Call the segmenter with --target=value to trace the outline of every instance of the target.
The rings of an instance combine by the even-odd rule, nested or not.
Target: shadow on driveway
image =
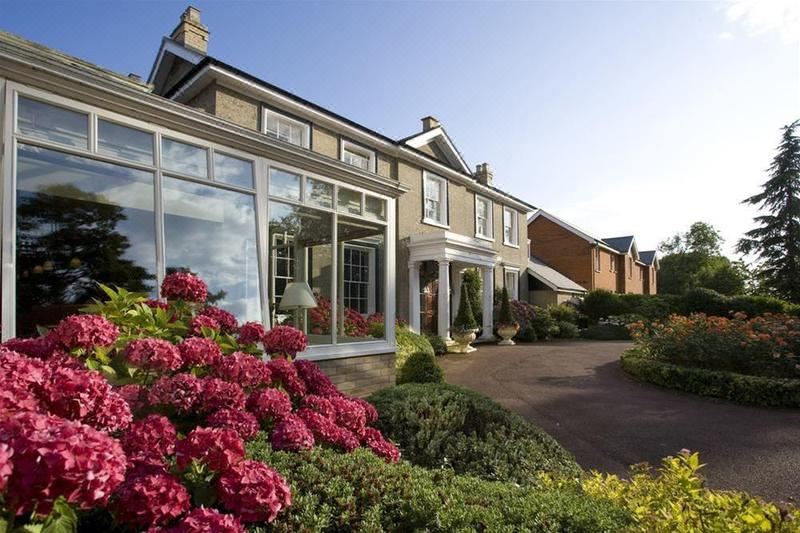
[[[486,345],[469,355],[447,355],[440,359],[448,382],[471,388],[489,396],[546,430],[574,455],[583,468],[625,474],[629,465],[645,461],[655,465],[664,457],[685,448],[700,452],[701,460],[709,465],[701,470],[711,487],[725,489],[740,489],[773,500],[793,500],[800,497],[800,410],[750,407],[675,391],[635,381],[622,371],[618,363],[619,355],[631,345],[625,342],[558,341],[507,347]]]

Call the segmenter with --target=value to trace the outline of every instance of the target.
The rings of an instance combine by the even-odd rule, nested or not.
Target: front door
[[[420,297],[420,325],[422,332],[434,334],[438,331],[438,271],[436,262],[427,261],[422,264],[420,271],[421,278],[420,283],[421,290]]]

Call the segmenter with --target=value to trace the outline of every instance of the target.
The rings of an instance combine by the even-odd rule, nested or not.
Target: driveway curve
[[[737,405],[725,401],[701,397],[635,381],[622,371],[618,363],[619,355],[631,345],[625,342],[557,341],[507,347],[485,345],[470,355],[447,355],[440,359],[448,382],[479,391],[543,428],[574,454],[584,468],[625,475],[629,465],[645,461],[655,465],[664,457],[685,448],[699,452],[709,486],[722,489],[739,489],[776,501],[797,501],[800,497],[800,409],[772,409]]]

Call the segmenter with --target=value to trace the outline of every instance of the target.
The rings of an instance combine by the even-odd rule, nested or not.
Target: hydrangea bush
[[[245,524],[272,523],[292,502],[289,480],[266,464],[245,458],[245,442],[264,434],[275,449],[298,452],[321,446],[345,453],[363,447],[392,463],[400,459],[397,447],[370,425],[378,419],[376,409],[364,400],[344,396],[313,361],[265,360],[259,346],[265,343],[268,333],[258,322],[239,325],[231,313],[207,304],[208,288],[203,281],[187,272],[167,275],[160,290],[164,301],[152,301],[141,295],[103,287],[109,299],[90,306],[85,314],[71,316],[37,339],[13,339],[0,346],[0,526],[35,528],[45,522],[74,531],[84,513],[105,513],[115,529],[180,532],[242,532]],[[299,351],[305,348],[305,338],[297,330],[281,333]]]

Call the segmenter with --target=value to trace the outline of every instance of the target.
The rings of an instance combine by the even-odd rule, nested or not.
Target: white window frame
[[[519,300],[519,276],[520,270],[515,267],[503,266],[503,273],[504,277],[503,282],[504,287],[508,290],[510,300]],[[513,287],[508,287],[509,274],[513,276]]]
[[[385,226],[385,274],[387,282],[383,284],[385,339],[352,343],[337,344],[334,336],[333,344],[309,347],[300,357],[311,360],[325,360],[395,352],[395,285],[387,281],[395,278],[396,199],[374,191],[344,183],[294,166],[282,164],[197,137],[186,135],[170,129],[45,91],[0,78],[0,132],[3,149],[0,182],[2,189],[2,274],[2,340],[14,337],[16,321],[16,155],[18,141],[92,159],[155,172],[156,252],[157,284],[161,283],[165,274],[165,251],[163,217],[162,175],[176,176],[188,181],[249,194],[255,197],[256,234],[262,323],[270,328],[271,305],[268,299],[271,268],[268,258],[269,182],[269,169],[273,166],[301,175],[301,201],[306,177],[330,183],[334,186],[333,207],[329,209],[308,205],[315,209],[335,213],[338,186],[361,192],[363,201],[364,193],[386,201],[386,220],[380,220],[364,216],[347,215]],[[89,114],[89,148],[78,148],[24,136],[16,132],[16,99],[18,94],[64,108]],[[143,164],[99,153],[97,149],[97,119],[106,120],[153,134],[157,165]],[[162,170],[160,164],[161,135],[180,141],[207,148],[209,177],[199,178]],[[222,153],[253,162],[255,188],[245,188],[214,181],[213,155],[217,150]],[[303,206],[303,202],[274,198],[275,201]],[[336,301],[337,283],[333,283],[332,301]],[[336,323],[337,306],[332,307],[332,322]],[[336,279],[336,265],[335,261],[331,279]],[[333,236],[338,219],[334,218]]]
[[[494,241],[493,216],[493,204],[492,200],[476,193],[475,196],[475,237],[478,238],[489,241]],[[486,221],[486,233],[482,235],[479,231],[478,215],[479,211],[479,206],[481,202],[485,202],[487,206],[487,213],[488,217]]]
[[[351,166],[376,174],[377,155],[375,151],[342,138],[340,145],[340,160]],[[349,153],[361,158],[367,160],[367,168],[352,164],[346,160],[346,154]]]
[[[450,229],[449,222],[449,184],[446,179],[436,174],[423,170],[422,210],[422,222],[431,225],[446,229]],[[426,204],[428,199],[426,194],[428,181],[437,181],[440,185],[439,189],[443,194],[443,198],[439,198],[440,212],[443,220],[436,220],[427,217],[427,211]]]
[[[364,252],[367,254],[368,264],[367,263],[368,277],[367,283],[360,281],[348,280],[343,277],[343,284],[352,283],[366,285],[368,289],[367,298],[367,313],[361,313],[367,316],[375,313],[376,305],[376,289],[378,280],[376,276],[376,267],[375,248],[347,243],[343,245],[345,250],[350,249],[351,251]],[[343,303],[346,299],[345,295],[341,295]]]
[[[300,146],[303,148],[310,149],[310,125],[306,122],[294,118],[270,108],[265,107],[263,113],[263,133],[271,137],[296,146]],[[303,131],[301,144],[292,143],[291,141],[280,137],[277,132],[273,133],[269,132],[267,128],[270,115],[272,115],[280,122],[285,122],[292,126],[300,127]]]
[[[519,241],[519,223],[517,211],[509,207],[505,206],[503,208],[503,241],[504,245],[516,248],[519,248],[518,239]],[[506,215],[508,212],[512,215],[508,218],[512,221],[511,228],[512,241],[509,241],[506,237]]]

